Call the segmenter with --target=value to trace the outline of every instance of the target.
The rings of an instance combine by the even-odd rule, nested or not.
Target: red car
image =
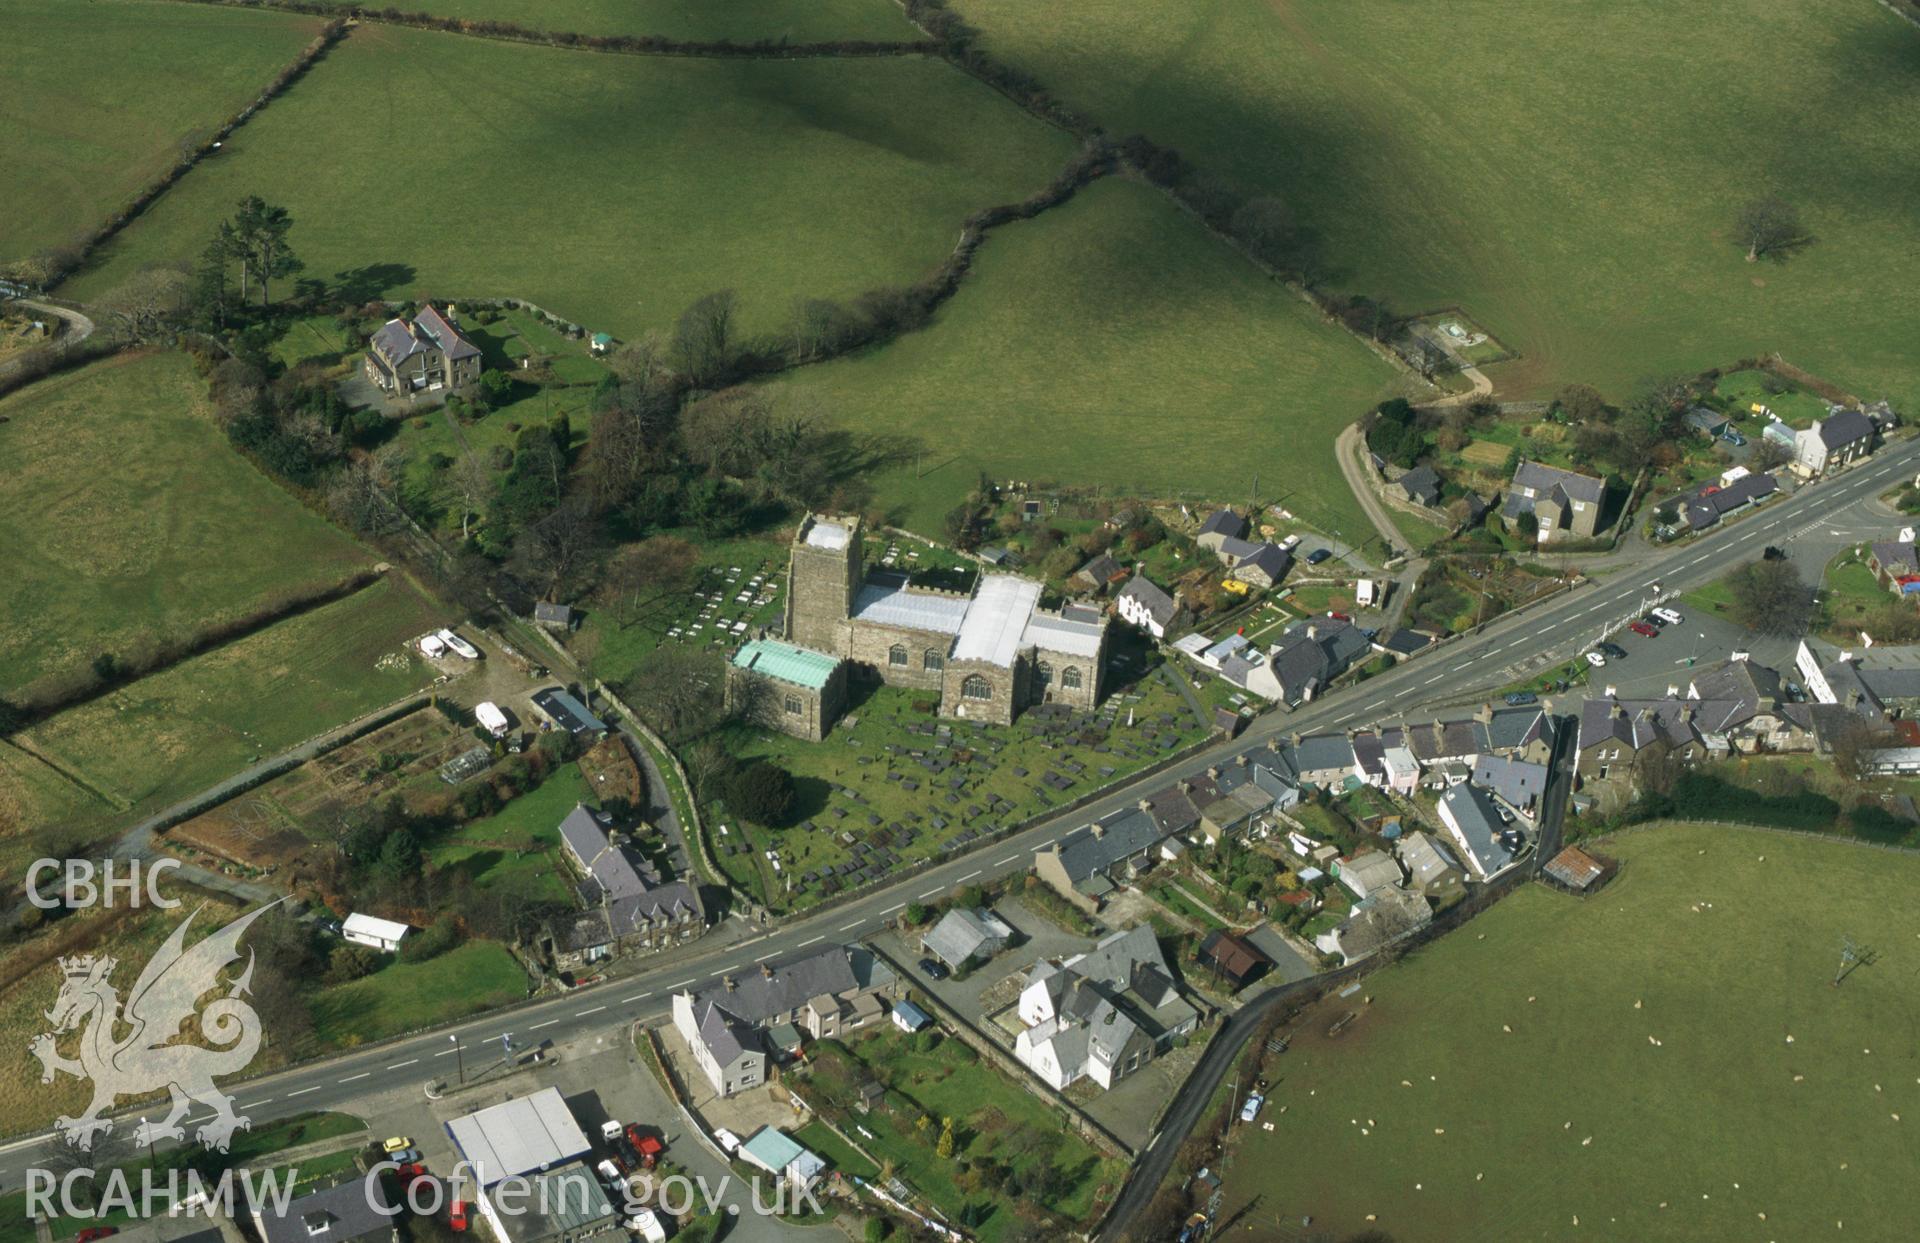
[[[1340,612],[1330,610],[1327,615],[1332,619],[1350,623],[1352,619],[1350,615]]]
[[[117,1227],[109,1226],[97,1226],[83,1229],[76,1234],[76,1243],[94,1243],[98,1240],[112,1236],[117,1233]]]
[[[450,1204],[448,1222],[450,1228],[457,1232],[465,1232],[468,1228],[469,1224],[467,1204],[463,1199],[453,1199]]]
[[[1657,637],[1660,633],[1658,629],[1643,621],[1630,622],[1629,629],[1635,633],[1648,638]]]

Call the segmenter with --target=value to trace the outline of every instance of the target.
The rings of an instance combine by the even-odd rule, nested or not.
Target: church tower
[[[863,555],[860,520],[857,516],[833,517],[810,515],[801,523],[791,547],[785,625],[787,641],[819,651],[842,655],[846,642],[847,624],[862,577]]]

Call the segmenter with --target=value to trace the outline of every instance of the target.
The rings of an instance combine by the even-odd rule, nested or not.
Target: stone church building
[[[904,573],[865,570],[859,518],[810,516],[799,527],[791,548],[784,639],[797,648],[838,658],[890,685],[938,692],[941,716],[1008,724],[1028,705],[1052,701],[1090,710],[1102,692],[1108,622],[1100,611],[1070,606],[1057,612],[1040,608],[1041,583],[1009,574],[985,574],[970,594],[912,586]],[[819,737],[819,707],[803,702],[792,732]],[[729,669],[729,692],[756,672],[737,656]],[[791,685],[780,687],[783,702],[793,698]]]

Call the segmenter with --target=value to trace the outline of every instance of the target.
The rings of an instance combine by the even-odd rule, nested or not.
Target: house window
[[[785,698],[785,712],[790,715],[801,715],[805,709],[800,697],[788,694]]]
[[[964,680],[962,686],[962,694],[964,698],[983,701],[992,699],[992,687],[986,678],[978,675],[971,675]]]
[[[1052,667],[1047,661],[1040,661],[1037,665],[1037,679],[1040,686],[1050,685],[1052,679]]]
[[[1079,689],[1082,685],[1082,674],[1080,668],[1071,666],[1065,668],[1062,672],[1061,680],[1063,687],[1071,689]]]
[[[905,667],[908,663],[908,653],[904,645],[895,644],[890,648],[888,657],[890,666]]]
[[[934,649],[927,649],[923,654],[923,670],[938,671],[944,669],[944,657],[940,652]]]

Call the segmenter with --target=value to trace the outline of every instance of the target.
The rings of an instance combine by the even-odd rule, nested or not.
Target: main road
[[[669,951],[633,975],[223,1086],[255,1124],[306,1110],[345,1108],[368,1094],[444,1077],[457,1046],[479,1059],[499,1047],[503,1032],[523,1046],[544,1040],[563,1042],[586,1033],[661,1016],[674,992],[710,986],[722,978],[876,932],[910,901],[936,898],[963,884],[988,881],[1028,869],[1032,855],[1082,823],[1132,804],[1168,779],[1158,775],[1117,785],[1086,807],[1042,821],[1010,837],[836,906],[800,916],[754,938]],[[1511,680],[1501,671],[1525,657],[1569,657],[1593,641],[1603,625],[1638,609],[1655,581],[1667,593],[1704,583],[1833,511],[1894,486],[1920,468],[1920,439],[1890,444],[1871,460],[1836,479],[1802,488],[1700,540],[1690,541],[1540,606],[1494,623],[1358,685],[1326,695],[1294,711],[1261,716],[1238,740],[1214,743],[1191,757],[1191,769],[1198,770],[1276,736],[1395,720],[1423,705],[1458,701]],[[0,1191],[16,1189],[53,1136],[44,1133],[0,1146]]]

